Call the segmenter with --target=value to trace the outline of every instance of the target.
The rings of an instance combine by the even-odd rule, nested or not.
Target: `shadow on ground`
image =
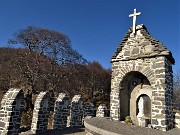
[[[85,129],[83,128],[75,128],[69,127],[67,128],[62,130],[58,129],[48,129],[47,131],[37,134],[38,135],[87,135],[85,133]]]

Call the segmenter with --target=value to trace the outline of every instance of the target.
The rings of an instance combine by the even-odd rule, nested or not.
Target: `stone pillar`
[[[174,119],[175,123],[175,128],[180,128],[180,112],[176,112],[175,115],[175,121]]]
[[[122,88],[121,89],[119,82],[120,84],[120,80],[118,76],[117,78],[117,75],[121,75],[123,74],[119,72],[119,69],[122,68],[118,66],[120,65],[119,62],[113,62],[112,65],[111,83],[111,87],[110,100],[110,117],[114,120],[120,120],[120,91]]]
[[[0,134],[5,135],[5,134],[12,135],[18,135],[18,132],[20,127],[21,117],[22,111],[24,107],[24,95],[23,90],[19,89],[16,89],[12,88],[8,90],[4,96],[1,102],[0,119]]]
[[[95,105],[94,107],[93,103],[85,103],[84,106],[84,117],[89,116],[91,116],[95,117],[96,113],[95,112]]]
[[[83,100],[81,95],[75,95],[72,100],[71,104],[70,115],[70,127],[79,127],[83,125],[83,121],[82,123],[83,119]]]
[[[167,58],[163,57],[158,57],[154,62],[156,67],[155,70],[156,77],[155,80],[156,80],[152,91],[152,126],[155,128],[165,131],[169,130],[173,128],[173,120],[172,122],[173,116],[173,106],[172,102],[173,92],[173,80],[172,69],[172,65]]]
[[[49,93],[47,92],[40,92],[40,93],[36,99],[34,108],[33,113],[33,117],[32,121],[31,130],[33,133],[37,133],[47,130],[48,123],[49,113]]]
[[[96,117],[107,117],[108,116],[107,113],[107,108],[105,104],[100,104],[98,108],[96,113]]]
[[[60,93],[59,96],[55,102],[54,111],[54,116],[53,125],[53,129],[62,129],[66,127],[67,123],[67,119],[69,108],[69,96],[68,98],[67,94],[63,93]]]

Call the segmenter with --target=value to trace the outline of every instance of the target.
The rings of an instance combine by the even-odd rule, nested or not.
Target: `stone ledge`
[[[158,130],[154,129],[147,128],[131,125],[123,123],[119,121],[112,121],[108,118],[89,117],[86,117],[84,121],[85,128],[87,133],[87,135],[128,135],[133,134],[140,135],[144,135],[148,133],[151,135],[179,135],[179,129],[176,129],[175,132],[168,131],[168,132]]]
[[[89,124],[85,121],[84,120],[84,124],[86,131],[87,132],[89,132],[86,134],[93,134],[91,135],[95,134],[98,135],[96,134],[101,135],[120,135],[122,134],[113,133],[113,132],[102,129]]]

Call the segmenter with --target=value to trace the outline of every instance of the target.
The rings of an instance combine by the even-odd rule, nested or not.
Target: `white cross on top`
[[[129,15],[129,17],[133,17],[133,34],[135,34],[136,22],[136,16],[141,15],[141,12],[136,13],[136,9],[134,9],[134,13]]]

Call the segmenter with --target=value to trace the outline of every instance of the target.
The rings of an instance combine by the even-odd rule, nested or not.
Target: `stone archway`
[[[10,134],[17,135],[19,131],[20,126],[21,118],[22,111],[24,107],[24,93],[22,89],[18,89],[12,88],[8,90],[4,96],[1,102],[0,115],[1,115],[0,124],[0,134]]]
[[[147,127],[150,123],[151,125],[151,110],[152,112],[151,105],[152,104],[151,101],[152,101],[148,95],[144,94],[143,94],[139,96],[138,97],[136,100],[136,110],[135,125],[141,126],[143,127]]]
[[[152,109],[151,111],[152,93],[152,89],[150,85],[143,85],[141,88],[141,85],[137,85],[133,90],[131,93],[130,102],[130,106],[131,110],[130,111],[130,115],[132,120],[135,125],[139,125],[138,124],[137,116],[139,111],[138,108],[138,102],[141,96],[142,96],[146,97],[144,98],[147,99],[148,102],[146,103],[148,107],[148,108],[145,109],[147,113],[147,109],[150,114],[150,117],[149,115],[147,116],[150,120],[151,118],[151,113]],[[150,102],[150,106],[149,104]]]
[[[70,127],[81,127],[83,124],[83,100],[81,95],[75,95],[72,100],[71,102],[70,115]]]
[[[148,95],[144,94],[140,94],[142,95],[138,96],[138,98],[136,98],[136,103],[135,101],[136,107],[136,115],[137,117],[140,111],[138,105],[141,97],[142,98],[143,98],[144,101],[143,106],[144,116],[145,118],[150,120],[151,118],[151,106],[152,102],[151,104],[151,99]]]
[[[33,117],[31,126],[31,130],[33,133],[37,133],[47,130],[48,123],[49,113],[49,101],[50,97],[48,92],[47,91],[45,92],[40,92],[40,93],[36,99],[34,108],[33,113]]]
[[[135,124],[136,122],[136,109],[137,109],[136,105],[136,101],[139,96],[140,95],[145,94],[149,96],[150,97],[152,97],[152,92],[151,88],[150,83],[146,76],[141,73],[137,71],[131,71],[125,75],[120,83],[120,116],[120,120],[124,120],[126,116],[130,116]]]
[[[60,93],[56,101],[55,100],[54,112],[53,127],[53,129],[62,129],[66,127],[67,125],[67,119],[69,111],[69,97],[68,95],[64,93]]]

